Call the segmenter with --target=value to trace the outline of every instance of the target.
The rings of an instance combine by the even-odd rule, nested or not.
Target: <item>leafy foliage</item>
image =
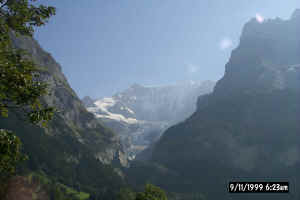
[[[118,192],[117,199],[120,200],[135,200],[136,196],[135,192],[134,192],[129,188],[121,188],[119,194]]]
[[[36,6],[32,3],[38,0],[0,0],[0,4],[1,8],[0,13],[2,18],[1,21],[1,29],[7,31],[9,28],[23,35],[28,35],[32,36],[35,26],[39,27],[45,24],[51,16],[55,14],[55,8],[50,6],[49,7],[42,5]]]
[[[15,172],[15,168],[14,166],[20,161],[25,159],[26,157],[20,153],[21,146],[21,142],[19,138],[14,135],[11,131],[0,129],[0,155],[1,153],[0,162],[0,166],[1,166],[0,170],[0,174],[2,175],[6,173],[13,173]]]
[[[163,190],[158,187],[151,184],[147,184],[145,187],[145,190],[146,191],[137,193],[136,200],[167,200],[167,198],[166,194]]]
[[[29,59],[29,55],[23,50],[13,48],[10,37],[13,31],[13,33],[31,36],[33,33],[33,27],[44,25],[48,18],[56,13],[54,7],[48,7],[42,6],[36,7],[27,0],[18,1],[14,0],[8,0],[6,1],[0,1],[1,8],[0,11],[0,62],[0,111],[2,116],[7,117],[8,113],[8,109],[22,109],[24,113],[28,116],[31,122],[33,123],[46,122],[52,118],[53,114],[54,108],[43,108],[39,100],[40,97],[47,94],[47,84],[39,80],[39,69],[34,62]]]
[[[58,136],[54,136],[46,134],[44,129],[38,126],[33,126],[18,119],[18,113],[11,113],[9,117],[0,119],[0,127],[14,131],[21,140],[23,144],[24,153],[30,158],[17,167],[18,173],[25,175],[32,171],[37,172],[43,172],[49,177],[55,181],[75,189],[78,191],[89,193],[95,199],[116,199],[114,197],[121,187],[124,187],[124,181],[114,171],[111,165],[104,165],[94,158],[94,155],[88,147],[80,142],[70,134],[73,131],[65,125],[63,119],[57,115],[49,122],[48,127],[56,127],[56,128],[64,131]],[[18,122],[18,126],[14,125]]]
[[[31,122],[36,124],[40,123],[45,126],[47,121],[49,121],[53,116],[54,108],[44,108],[41,104],[39,98],[47,94],[47,84],[39,80],[39,68],[28,58],[29,56],[26,51],[14,48],[11,41],[11,34],[32,36],[35,26],[43,26],[51,16],[55,14],[55,9],[52,7],[48,7],[41,5],[37,7],[33,4],[34,0],[0,0],[0,116],[4,117],[8,117],[8,111],[12,109],[21,110],[28,118]],[[21,141],[12,132],[1,130],[0,135],[1,152],[0,171],[2,173],[11,173],[15,171],[15,165],[25,157],[21,155]]]

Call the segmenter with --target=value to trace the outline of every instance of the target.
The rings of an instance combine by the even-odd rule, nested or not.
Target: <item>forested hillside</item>
[[[0,128],[11,131],[19,137],[22,143],[22,152],[29,158],[24,162],[20,163],[16,173],[25,177],[33,172],[57,184],[61,184],[71,188],[75,188],[80,191],[84,191],[88,194],[101,199],[112,199],[118,193],[120,188],[124,185],[125,181],[120,168],[128,164],[119,141],[113,132],[98,122],[91,113],[87,112],[85,108],[75,93],[69,85],[58,64],[49,53],[45,52],[31,36],[33,30],[31,26],[39,26],[44,24],[45,20],[51,16],[52,8],[44,7],[35,8],[24,2],[1,1],[1,42],[5,42],[6,47],[1,46],[1,88],[0,105],[1,111]],[[30,123],[29,121],[38,122],[43,110],[37,112],[30,115],[30,120],[26,117],[26,111],[30,108],[37,107],[52,107],[56,109],[52,120],[42,126]],[[35,98],[32,105],[26,107],[27,98],[39,96],[37,88],[43,83],[47,84],[47,93],[40,98],[40,104]],[[2,170],[6,157],[6,145],[10,148],[3,139],[5,139],[5,131],[1,137],[1,176],[8,172]],[[28,69],[33,71],[22,76],[23,65],[24,71]],[[31,60],[38,67],[38,71],[31,67]],[[17,72],[13,71],[14,67],[21,72],[19,81]],[[6,75],[12,75],[11,79],[6,82]],[[5,54],[11,47],[11,55]],[[23,84],[32,83],[31,88]],[[3,63],[5,58],[11,62]],[[16,90],[14,84],[19,84]],[[20,48],[23,52],[18,55]],[[22,77],[27,78],[23,83]],[[31,80],[31,74],[35,77]],[[7,74],[9,69],[11,74]],[[38,77],[34,75],[38,73]]]

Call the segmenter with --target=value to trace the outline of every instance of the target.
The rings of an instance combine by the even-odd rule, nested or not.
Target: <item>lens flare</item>
[[[225,50],[232,47],[233,45],[233,41],[229,38],[225,38],[221,40],[220,44],[220,48],[221,50]]]
[[[264,22],[264,17],[261,15],[257,13],[256,16],[256,18],[257,22],[262,23]]]

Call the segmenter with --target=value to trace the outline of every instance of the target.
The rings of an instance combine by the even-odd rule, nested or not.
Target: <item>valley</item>
[[[113,38],[105,50],[115,52],[121,49],[118,55],[107,55],[103,49],[95,55],[82,56],[85,72],[81,71],[74,55],[76,48],[69,47],[69,51],[61,57],[59,49],[55,53],[61,60],[70,62],[74,67],[73,77],[68,68],[58,63],[54,56],[44,49],[31,33],[44,24],[55,12],[55,8],[39,6],[28,1],[0,1],[0,177],[0,200],[182,200],[283,200],[299,200],[300,194],[299,180],[300,154],[300,9],[296,9],[288,19],[276,18],[266,19],[258,13],[243,26],[237,47],[233,48],[233,41],[227,38],[223,39],[220,48],[221,52],[232,50],[225,65],[224,75],[216,82],[208,75],[218,68],[211,66],[189,64],[160,68],[146,73],[147,67],[131,69],[129,64],[122,63],[127,59],[133,64],[139,60],[140,56],[129,57],[129,53],[133,48],[135,54],[145,53],[148,43],[140,43],[148,40],[129,37],[130,44],[128,49],[123,49],[127,40],[122,40],[115,50],[113,44],[122,36],[110,34],[104,36]],[[233,194],[228,192],[228,183],[232,181],[282,181],[289,182],[289,193],[275,194]],[[95,71],[89,71],[87,63],[96,58],[105,59],[103,55],[115,58],[109,68],[121,63],[128,68],[118,68],[118,73],[102,65]],[[157,55],[162,59],[174,64],[168,56],[158,53],[159,42],[152,42],[148,34],[152,52],[141,58],[143,62],[151,62],[151,53]],[[177,49],[187,61],[194,54],[183,45],[182,48],[168,48],[175,55]],[[88,82],[83,81],[85,73],[91,76],[97,73],[97,84],[87,89]],[[201,60],[209,60],[210,47],[202,45]],[[163,70],[177,82],[166,84]],[[73,87],[68,80],[75,77],[76,72],[79,77]],[[103,89],[108,95],[96,99],[94,94],[104,94]],[[81,55],[85,54],[86,49],[78,44]],[[121,89],[117,92],[106,92],[113,87]],[[78,95],[78,91],[82,94],[87,91],[93,97]],[[204,44],[207,36],[215,32],[211,31],[201,40]],[[107,41],[99,39],[99,47]],[[159,32],[164,41],[171,38],[164,38],[163,32]],[[145,84],[157,80],[157,85]],[[101,22],[107,25],[102,29],[109,28],[109,22]],[[140,44],[145,52],[136,49]],[[61,46],[66,38],[62,34]],[[146,79],[140,83],[132,83],[142,79]],[[180,41],[174,39],[172,45]],[[172,32],[173,36],[182,33]],[[200,78],[200,72],[206,74]],[[78,82],[83,86],[79,89]],[[123,19],[116,17],[115,21]],[[181,79],[175,76],[185,77]]]

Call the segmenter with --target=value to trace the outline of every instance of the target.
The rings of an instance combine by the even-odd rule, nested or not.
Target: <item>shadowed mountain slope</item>
[[[58,181],[73,187],[75,185],[88,192],[101,195],[102,198],[108,199],[114,195],[124,183],[123,179],[120,175],[119,167],[127,165],[127,159],[123,151],[119,141],[113,132],[106,128],[90,113],[85,108],[75,93],[71,88],[62,72],[59,64],[54,60],[50,54],[44,51],[34,39],[27,37],[16,37],[12,34],[13,43],[15,47],[28,50],[34,61],[44,69],[40,77],[49,84],[50,95],[43,97],[42,102],[47,105],[53,106],[59,110],[55,115],[54,119],[50,122],[47,128],[43,129],[32,125],[26,122],[19,111],[10,110],[9,118],[0,118],[0,127],[14,131],[21,139],[23,143],[24,151],[29,157],[29,159],[22,168],[23,170],[43,171],[49,176],[54,178]]]
[[[226,66],[225,76],[217,84],[212,94],[199,98],[197,111],[185,121],[169,128],[163,135],[153,150],[152,162],[167,169],[163,171],[159,170],[141,179],[136,178],[135,183],[146,180],[152,181],[173,192],[193,193],[201,192],[209,199],[295,199],[299,193],[300,143],[300,17],[298,9],[289,20],[273,19],[259,23],[254,19],[247,23],[243,30],[239,46],[233,51],[230,59]],[[246,181],[251,180],[271,180],[290,180],[291,188],[291,195],[265,195],[261,196],[253,195],[232,196],[227,193],[227,183],[232,180]],[[171,171],[178,176],[174,181]],[[177,182],[172,185],[170,180]],[[131,171],[133,175],[137,172]],[[164,177],[163,180],[157,177]]]

